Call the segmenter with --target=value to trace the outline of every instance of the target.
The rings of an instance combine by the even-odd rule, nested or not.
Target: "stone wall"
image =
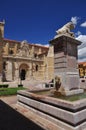
[[[28,80],[32,78],[35,79],[43,80],[47,78],[48,79],[52,78],[53,69],[51,68],[53,68],[52,64],[53,60],[51,57],[50,59],[48,54],[48,58],[46,58],[48,53],[48,49],[47,47],[39,46],[32,44],[17,42],[18,41],[4,39],[3,46],[3,58],[5,62],[8,62],[12,61],[12,67],[11,65],[8,69],[8,67],[6,67],[7,71],[6,69],[6,74],[7,80],[18,80],[19,78],[19,70],[20,68],[18,67],[22,65],[20,64],[25,64],[29,67],[26,73],[26,80]],[[47,64],[47,69],[48,67],[50,72],[47,77],[45,76],[46,70],[45,63],[47,59],[47,62],[50,61],[50,64]],[[37,69],[36,65],[37,67],[38,65],[38,71]],[[48,69],[47,72],[48,74]]]

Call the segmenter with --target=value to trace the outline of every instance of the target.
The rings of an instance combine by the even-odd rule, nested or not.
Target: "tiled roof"
[[[5,41],[11,42],[20,43],[20,41],[12,40],[4,38],[4,42]]]
[[[80,65],[81,64],[86,64],[86,62],[79,62],[78,64]]]

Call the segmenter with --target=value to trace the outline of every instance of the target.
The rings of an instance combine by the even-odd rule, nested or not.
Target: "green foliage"
[[[18,90],[22,90],[26,88],[21,87],[17,87],[15,88],[0,88],[0,96],[7,96],[12,95],[16,95]]]

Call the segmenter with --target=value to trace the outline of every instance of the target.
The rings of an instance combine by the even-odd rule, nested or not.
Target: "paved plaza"
[[[0,112],[4,115],[5,115],[5,112],[6,112],[8,115],[9,111],[10,110],[6,109],[5,108],[7,108],[7,104],[11,111],[12,110],[15,114],[17,110],[17,112],[18,112],[26,118],[29,120],[25,122],[29,122],[28,123],[32,121],[33,122],[35,122],[32,124],[31,122],[30,125],[34,125],[32,126],[34,127],[30,128],[28,126],[28,130],[36,130],[36,129],[39,130],[60,130],[60,128],[51,122],[47,121],[47,120],[42,118],[38,115],[29,110],[28,110],[25,108],[17,105],[17,96],[10,96],[6,97],[0,97],[1,105],[3,108],[3,110],[5,109],[4,113]],[[12,121],[11,118],[8,120],[7,119],[8,124]],[[23,123],[21,118],[19,119],[21,124]],[[2,125],[2,129],[4,130],[8,130],[3,128],[5,128],[5,126],[3,127]],[[36,126],[33,124],[35,123],[39,125],[37,126]],[[17,129],[8,129],[11,130],[19,130]],[[15,115],[11,115],[11,113],[9,115],[12,117],[13,116]],[[23,130],[27,130],[27,129],[23,128],[25,129],[20,129]],[[14,110],[11,109],[12,107],[13,109]],[[15,121],[13,118],[14,122],[15,122]],[[16,127],[14,126],[13,126],[14,128]],[[0,118],[2,117],[1,115]]]
[[[29,119],[24,116],[17,111],[16,111],[11,107],[7,104],[1,100],[0,101],[0,130],[37,130],[35,129],[40,130],[44,130],[44,129],[35,123],[33,122]]]

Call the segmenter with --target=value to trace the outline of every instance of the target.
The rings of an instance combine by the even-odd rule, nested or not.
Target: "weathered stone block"
[[[86,104],[86,99],[81,100],[79,101],[71,102],[67,101],[54,98],[46,96],[38,95],[35,93],[35,95],[33,90],[33,92],[29,92],[25,90],[22,90],[18,91],[18,104],[23,106],[33,111],[34,111],[42,117],[48,119],[46,120],[51,121],[58,126],[62,128],[60,129],[63,130],[64,127],[64,130],[84,130],[82,129],[86,128],[86,121],[85,123],[86,117],[86,108],[85,110]],[[74,91],[70,91],[69,95],[71,95],[73,93],[78,94],[77,91],[77,90],[72,90]],[[82,89],[78,89],[78,92],[80,91],[82,92],[83,90]],[[67,93],[68,94],[69,90]]]
[[[79,88],[79,72],[77,70],[77,47],[80,43],[81,45],[81,42],[77,40],[73,37],[70,37],[66,35],[62,34],[63,35],[59,35],[49,42],[54,46],[54,73],[56,77],[56,75],[59,76],[61,79],[61,83],[62,87],[66,90],[70,90],[69,91],[72,89]]]

